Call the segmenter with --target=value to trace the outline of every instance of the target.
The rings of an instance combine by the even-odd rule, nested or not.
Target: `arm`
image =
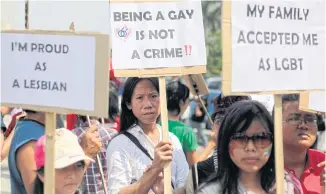
[[[1,140],[3,144],[1,151],[1,154],[0,161],[3,161],[3,158],[4,160],[7,156],[8,155],[12,140],[14,135],[14,131],[12,131],[9,135],[4,141],[2,140]],[[2,136],[4,135],[1,132]]]
[[[123,139],[114,139],[117,141],[113,141],[108,148],[107,152],[108,182],[108,192],[111,194],[147,194],[150,190],[154,191],[158,189],[153,187],[157,180],[164,167],[167,163],[172,161],[172,150],[173,150],[171,142],[167,141],[162,141],[158,143],[155,149],[155,153],[154,158],[151,165],[143,174],[135,184],[131,184],[131,173],[134,167],[129,163],[134,159],[132,157],[131,159],[124,149],[132,148],[130,147],[127,148],[121,145]]]
[[[34,159],[34,150],[36,142],[37,141],[30,141],[17,150],[17,166],[21,174],[23,180],[24,186],[27,192],[27,194],[32,194],[34,182],[37,174],[36,171],[36,165]]]
[[[205,148],[203,149],[201,154],[197,154],[199,153],[195,150],[190,152],[186,152],[187,159],[189,166],[194,165],[192,164],[197,163],[206,160],[211,154],[215,147],[215,143],[209,142]]]
[[[215,148],[216,147],[216,143],[211,141],[210,141],[203,150],[201,154],[199,155],[197,163],[198,162],[206,160]]]
[[[82,133],[82,131],[78,137],[81,146],[86,155],[91,158],[96,159],[97,154],[102,146],[102,143],[99,137],[98,128],[98,126],[92,125],[92,126],[87,129],[86,128],[86,133]],[[86,162],[85,160],[85,165],[84,172],[86,172],[86,171],[89,166],[91,162],[88,159]],[[72,131],[74,132],[72,133],[77,133],[76,129]]]
[[[2,152],[4,141],[4,134],[2,130],[0,128],[0,151]],[[4,160],[2,158],[2,153],[1,155],[0,158],[1,156],[0,161]]]
[[[152,168],[145,172],[138,182],[129,186],[125,187],[124,188],[120,190],[119,194],[135,194],[133,193],[142,194],[147,194],[155,182],[157,177],[161,172],[163,170],[156,168]],[[152,192],[150,192],[150,194],[155,194]]]

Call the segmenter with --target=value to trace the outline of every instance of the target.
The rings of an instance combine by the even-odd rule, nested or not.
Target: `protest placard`
[[[208,88],[207,88],[205,80],[202,74],[197,74],[193,75],[187,75],[183,76],[184,81],[185,79],[186,84],[190,91],[192,95],[196,96],[199,95],[205,95],[209,93]]]
[[[319,0],[312,1],[232,1],[228,9],[224,14],[223,43],[223,48],[224,52],[223,59],[223,91],[227,93],[259,92],[280,93],[303,90],[316,90],[325,88],[325,56],[325,1]]]
[[[168,139],[168,122],[166,98],[166,76],[178,76],[192,74],[200,74],[206,72],[206,51],[201,2],[199,1],[180,1],[174,2],[167,0],[158,1],[152,0],[134,0],[136,1],[124,0],[120,1],[114,0],[110,0],[110,25],[112,41],[112,64],[114,71],[115,77],[159,77],[162,132],[163,141]],[[164,169],[164,193],[171,194],[171,164],[167,164]]]
[[[169,75],[198,74],[206,72],[206,53],[201,2],[191,1],[181,1],[179,2],[157,2],[135,3],[119,3],[115,2],[110,4],[110,19],[112,39],[112,61],[116,76],[120,77],[137,76],[152,76]]]
[[[274,106],[274,97],[273,95],[265,94],[253,94],[249,96],[252,98],[250,99],[258,101],[266,107],[268,111],[272,114],[272,113]]]
[[[23,1],[1,1],[1,29],[7,29],[7,26],[10,26],[11,29],[17,29],[21,30],[25,29],[24,19],[25,15],[24,14],[25,6],[25,2]]]
[[[282,98],[280,94],[289,93],[293,93],[305,90],[323,90],[325,87],[324,76],[325,78],[325,23],[326,19],[325,14],[325,1],[320,0],[310,1],[286,1],[277,0],[273,1],[223,1],[222,30],[223,73],[222,90],[224,95],[245,95],[258,93],[275,94],[274,99],[275,104],[274,113],[274,120],[275,126],[274,133],[275,159],[277,194],[284,194],[284,164],[283,145],[282,126],[283,122],[282,117]]]
[[[85,114],[103,117],[107,117],[108,103],[107,104],[108,94],[108,36],[97,34],[78,34],[66,32],[31,31],[16,30],[1,31],[1,49],[2,53],[1,74],[1,103],[10,107],[18,107],[48,112]],[[71,76],[71,72],[74,72],[74,76]]]
[[[313,91],[311,92],[304,92],[300,93],[300,102],[299,106],[300,110],[312,112],[316,113],[319,112],[325,113],[326,111],[326,92],[324,91]]]
[[[29,17],[30,21],[30,29],[55,30],[67,30],[67,26],[69,26],[73,21],[77,32],[93,32],[106,34],[110,34],[109,16],[109,1],[62,1],[44,0],[42,1],[30,1],[29,5],[30,9]]]

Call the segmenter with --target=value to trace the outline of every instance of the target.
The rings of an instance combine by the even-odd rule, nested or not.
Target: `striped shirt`
[[[84,176],[83,180],[82,189],[83,193],[92,194],[104,194],[104,187],[102,181],[100,172],[99,167],[97,163],[91,163],[88,168]],[[103,145],[101,149],[100,148],[99,157],[101,162],[105,180],[106,184],[107,182],[107,174],[106,155],[106,151],[109,143],[112,138],[117,135],[117,131],[111,128],[102,127],[99,122],[96,122],[99,127],[98,131]],[[77,135],[79,140],[81,140],[81,137],[85,134],[88,127],[88,123],[83,123],[80,127],[73,129],[73,133]]]

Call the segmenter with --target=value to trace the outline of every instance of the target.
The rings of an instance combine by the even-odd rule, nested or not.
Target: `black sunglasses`
[[[255,147],[259,148],[263,148],[269,146],[273,141],[273,135],[270,133],[269,132],[267,133],[263,132],[265,133],[256,134],[252,136],[248,136],[245,134],[235,134],[235,135],[231,137],[231,141],[235,142],[238,145],[242,147],[245,147],[249,141],[250,140],[252,141],[255,146]]]

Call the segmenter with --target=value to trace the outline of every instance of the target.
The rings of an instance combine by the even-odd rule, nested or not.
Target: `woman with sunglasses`
[[[228,193],[232,194],[239,193],[275,193],[275,187],[274,149],[273,142],[274,126],[271,116],[265,107],[258,102],[254,101],[242,101],[234,104],[229,108],[221,124],[218,136],[218,144],[217,148],[218,154],[218,168],[216,176],[209,181],[198,190],[197,194],[220,193]],[[284,193],[302,193],[301,185],[289,174],[285,172],[285,189]]]

